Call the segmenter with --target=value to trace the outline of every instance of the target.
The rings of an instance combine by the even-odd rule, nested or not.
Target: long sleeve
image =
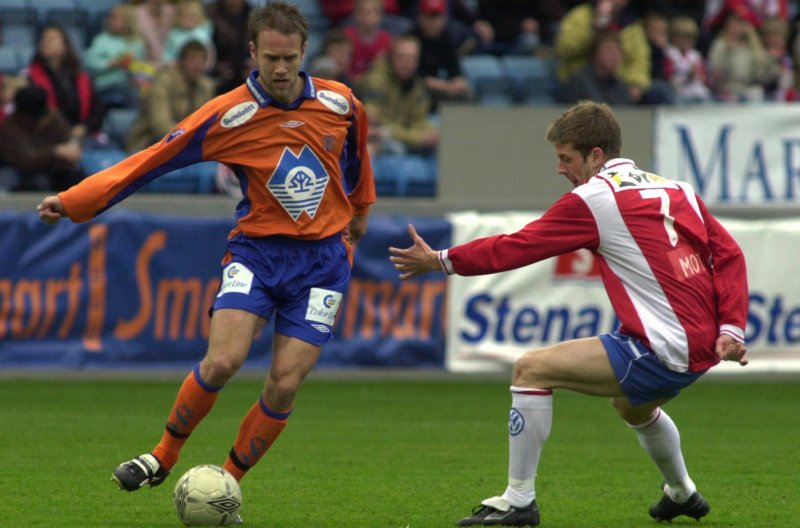
[[[747,279],[746,264],[743,252],[736,241],[714,217],[710,215],[702,201],[698,200],[709,237],[709,246],[712,257],[712,274],[714,289],[718,297],[720,330],[725,331],[741,341],[745,340],[743,333],[747,320],[749,297],[749,292]]]
[[[478,239],[449,249],[444,256],[445,266],[461,275],[469,276],[495,273],[518,268],[561,254],[581,248],[596,249],[599,243],[599,235],[593,216],[583,201],[574,194],[570,193],[563,196],[540,218],[528,224],[514,234],[504,234]]]

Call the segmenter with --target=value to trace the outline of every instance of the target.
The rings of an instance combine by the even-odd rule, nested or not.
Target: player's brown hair
[[[296,6],[282,1],[272,1],[264,5],[253,8],[250,13],[248,20],[248,29],[251,41],[255,43],[260,32],[269,29],[275,30],[285,35],[299,34],[301,38],[301,45],[305,45],[308,37],[308,21]]]
[[[546,140],[556,145],[571,145],[586,158],[594,147],[598,147],[602,149],[608,160],[620,156],[622,144],[621,128],[611,109],[607,104],[590,101],[580,101],[566,111],[548,127],[546,134]]]

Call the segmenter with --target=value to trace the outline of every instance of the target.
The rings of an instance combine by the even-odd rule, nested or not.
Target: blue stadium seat
[[[2,34],[3,44],[10,46],[18,50],[27,50],[35,48],[36,44],[36,26],[32,24],[31,25],[20,23],[11,23],[7,24],[4,23],[0,31]],[[32,53],[29,57],[32,58]]]
[[[126,3],[124,0],[73,0],[76,7],[83,10],[92,15],[107,13],[112,8],[118,5]]]
[[[432,156],[427,156],[412,154],[379,154],[372,159],[373,168],[377,195],[382,196],[404,196],[433,197],[436,193],[437,181],[436,158]]]
[[[101,149],[84,149],[82,154],[81,163],[84,171],[88,176],[115,164],[125,158],[127,154],[124,150],[113,148],[105,148]]]
[[[515,102],[526,104],[552,104],[556,102],[555,94],[557,87],[557,82],[553,60],[532,56],[520,56],[508,55],[500,59],[506,76],[510,82]]]
[[[461,58],[461,67],[465,77],[475,90],[479,101],[483,104],[490,105],[503,106],[511,104],[513,101],[511,84],[505,73],[500,59],[493,55],[469,55]]]
[[[30,45],[11,45],[15,48],[17,55],[18,61],[22,68],[27,67],[31,62],[36,52],[36,48],[34,44]]]
[[[25,5],[13,5],[10,3],[4,3],[0,0],[0,43],[13,46],[34,46],[36,41],[36,35],[38,20],[37,14],[35,10]]]
[[[127,3],[122,0],[75,0],[76,7],[80,10],[85,13],[88,19],[87,30],[87,43],[91,43],[91,38],[103,30],[103,26],[107,15],[110,10],[117,5]]]
[[[14,9],[22,10],[30,8],[28,0],[0,0],[0,11],[11,10],[16,10]]]
[[[21,68],[18,59],[17,51],[12,47],[8,45],[0,45],[0,73],[14,75],[18,74]]]
[[[213,193],[217,190],[215,180],[218,167],[218,163],[214,161],[207,161],[178,169],[157,178],[141,189],[143,192],[154,193],[174,193],[207,194]]]
[[[56,10],[65,12],[77,10],[75,0],[33,0],[30,4],[38,13],[40,25],[41,24],[45,23],[49,12]]]
[[[104,119],[101,129],[117,147],[124,149],[128,134],[134,122],[138,116],[138,110],[129,108],[113,108],[109,110]]]

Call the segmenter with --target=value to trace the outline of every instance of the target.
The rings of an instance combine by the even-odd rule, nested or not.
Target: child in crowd
[[[143,61],[145,56],[144,42],[137,30],[135,11],[132,5],[120,4],[111,9],[106,18],[103,31],[94,37],[84,57],[86,66],[93,80],[99,102],[108,107],[134,107],[138,105],[138,87],[130,69],[134,61]]]
[[[348,74],[354,79],[365,73],[372,65],[376,59],[386,55],[391,47],[392,35],[380,27],[383,14],[383,5],[382,0],[357,0],[355,10],[355,24],[344,29],[345,34],[353,44],[353,57]]]
[[[687,16],[677,16],[670,21],[670,43],[665,52],[664,73],[665,79],[669,81],[674,91],[677,103],[703,103],[712,101],[712,95],[707,83],[707,74],[705,60],[702,55],[696,48],[699,36],[699,28],[695,20]]]
[[[777,72],[776,78],[765,85],[765,99],[769,101],[794,101],[798,98],[794,84],[794,70],[793,61],[788,49],[789,26],[786,21],[778,17],[772,17],[763,21],[759,29],[761,40],[768,55],[772,61]]]
[[[175,63],[181,50],[186,43],[193,40],[201,42],[209,50],[206,66],[206,71],[212,70],[216,60],[216,54],[213,42],[213,27],[206,15],[202,2],[198,0],[181,0],[176,6],[175,23],[168,33],[164,47],[162,58],[163,63],[168,64]]]

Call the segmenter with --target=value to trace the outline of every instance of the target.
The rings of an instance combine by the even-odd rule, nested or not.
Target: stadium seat
[[[0,45],[0,73],[5,74],[14,75],[18,74],[21,68],[18,59],[17,51],[12,47],[8,45]]]
[[[218,163],[214,161],[207,161],[178,169],[157,178],[141,189],[141,191],[151,193],[178,193],[201,194],[209,194],[216,191],[216,176]]]
[[[75,0],[33,0],[30,5],[38,12],[40,25],[46,22],[49,12],[54,11],[60,11],[65,12],[77,10]]]
[[[515,102],[526,104],[551,104],[556,102],[555,95],[557,84],[553,62],[547,59],[533,56],[521,56],[505,55],[501,60],[505,75],[509,79]]]
[[[36,42],[36,35],[38,20],[36,11],[31,8],[23,6],[16,6],[0,4],[0,43],[16,47],[23,47],[34,46]]]
[[[372,161],[377,195],[382,196],[406,196],[429,197],[435,196],[437,179],[436,162],[436,157],[411,154],[381,154],[374,157]]]
[[[108,111],[103,122],[101,129],[117,147],[124,149],[128,134],[134,122],[138,116],[138,110],[130,108],[113,108]]]
[[[30,45],[12,45],[15,49],[17,54],[18,62],[23,69],[27,67],[31,62],[36,52],[36,48],[34,44]]]
[[[93,174],[111,166],[122,160],[127,156],[126,152],[120,149],[110,148],[104,148],[102,149],[84,149],[81,158],[81,164],[85,173],[89,175]]]
[[[461,58],[461,67],[465,77],[476,91],[478,99],[482,104],[500,106],[510,105],[513,101],[511,86],[499,58],[492,55],[469,55]]]
[[[36,45],[36,27],[32,25],[12,23],[4,26],[0,29],[3,39],[3,44],[8,45],[20,51],[34,49]],[[27,58],[33,58],[31,53]]]
[[[86,25],[88,30],[87,35],[87,43],[91,44],[91,38],[103,30],[105,20],[108,13],[112,8],[123,3],[119,0],[75,0],[75,4],[77,8],[86,14],[88,21]]]
[[[0,11],[13,10],[24,10],[29,8],[28,0],[0,0]]]

